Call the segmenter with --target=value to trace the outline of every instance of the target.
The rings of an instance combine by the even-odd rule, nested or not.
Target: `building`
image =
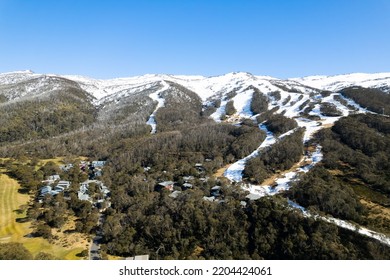
[[[189,182],[194,180],[194,176],[184,176],[183,179],[185,182]]]
[[[210,191],[210,195],[214,197],[219,197],[221,194],[221,186],[216,186],[212,187]]]
[[[56,174],[54,175],[48,176],[48,179],[46,180],[51,181],[56,181],[62,179],[59,177],[61,176]]]
[[[184,183],[182,186],[182,190],[185,190],[193,188],[193,185],[189,183]]]
[[[47,195],[49,195],[54,196],[67,190],[69,189],[70,183],[69,181],[59,181],[55,186],[47,185],[43,186],[40,190],[40,194],[39,197],[42,198]]]
[[[68,181],[60,181],[57,183],[57,187],[61,187],[65,189],[68,189],[70,186],[70,182]]]
[[[50,186],[45,186],[41,188],[40,191],[40,197],[43,197],[48,194],[51,195],[52,187]]]
[[[166,190],[173,191],[173,189],[175,182],[171,181],[166,181],[162,182],[158,183],[158,184],[155,188],[156,191],[160,191],[164,189]]]
[[[99,167],[102,168],[106,163],[106,161],[92,161],[91,165],[95,168]]]
[[[63,171],[67,172],[68,171],[72,168],[73,168],[73,164],[67,164],[65,165],[61,165],[59,168]]]

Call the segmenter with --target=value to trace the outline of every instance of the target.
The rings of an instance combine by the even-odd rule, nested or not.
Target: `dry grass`
[[[290,168],[290,169],[282,171],[283,172],[277,173],[266,179],[261,183],[261,186],[271,186],[276,185],[276,180],[281,179],[279,178],[284,178],[287,173],[295,171],[299,168],[311,163],[311,161],[307,161],[304,157],[300,157],[302,158]]]
[[[228,164],[224,166],[219,169],[214,173],[214,177],[216,178],[221,177],[223,177],[224,172],[233,164]]]
[[[17,219],[26,218],[26,213],[27,205],[30,199],[28,195],[18,193],[19,183],[5,174],[0,173],[0,242],[17,242],[21,243],[34,255],[40,252],[45,252],[51,254],[57,258],[66,260],[81,259],[75,255],[86,249],[83,241],[84,237],[73,234],[69,234],[68,247],[65,247],[59,244],[54,244],[43,238],[32,238],[27,236],[33,231],[31,222],[17,222]],[[79,242],[75,242],[75,238],[79,238]],[[63,237],[65,241],[65,233]]]
[[[344,172],[342,170],[336,169],[331,169],[333,170],[328,170],[331,175],[336,176],[340,176],[344,175]]]
[[[74,232],[75,228],[75,224],[76,218],[71,216],[61,229],[54,229],[52,230],[52,234],[54,238],[53,244],[58,246],[69,247],[77,247],[87,249],[89,248],[88,235],[76,232]]]
[[[117,256],[107,254],[107,259],[110,260],[123,260],[126,258]]]
[[[384,218],[389,220],[390,223],[390,208],[386,207],[380,205],[365,199],[360,199],[360,202],[369,209],[369,217],[372,218]]]
[[[388,208],[363,198],[361,198],[360,201],[368,210],[367,221],[367,226],[372,229],[376,231],[381,232],[385,234],[390,235],[390,209]]]
[[[18,193],[19,185],[16,181],[4,174],[0,174],[0,241],[17,241],[21,239],[25,234],[29,232],[30,223],[17,223],[16,219],[25,217],[25,211],[16,211],[24,206],[26,206],[29,201],[29,196]]]
[[[38,169],[47,163],[51,161],[52,162],[53,162],[58,166],[59,166],[65,163],[65,157],[58,157],[54,158],[48,159],[43,159],[39,160],[38,165],[37,164],[36,169]],[[87,158],[85,157],[77,157],[76,160],[87,160]]]

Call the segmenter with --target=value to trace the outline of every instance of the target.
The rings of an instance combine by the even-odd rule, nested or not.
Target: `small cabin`
[[[182,186],[182,190],[192,189],[193,187],[193,185],[189,183],[184,183]]]
[[[166,181],[162,182],[158,183],[158,184],[155,188],[156,191],[160,191],[164,189],[166,190],[173,191],[173,189],[175,182],[171,181]]]

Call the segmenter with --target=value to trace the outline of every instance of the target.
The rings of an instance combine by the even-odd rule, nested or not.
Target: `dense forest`
[[[390,95],[384,92],[379,89],[375,89],[358,87],[352,87],[341,90],[341,94],[348,98],[350,98],[362,106],[362,107],[379,114],[385,114],[390,115]]]
[[[373,215],[366,205],[369,201],[387,208],[390,206],[389,192],[390,170],[389,159],[390,149],[390,123],[387,117],[371,114],[365,115],[353,115],[339,120],[332,128],[321,130],[313,140],[321,145],[324,156],[322,163],[302,178],[289,192],[289,197],[305,207],[344,219],[352,220],[384,232],[390,232],[389,221],[388,217],[380,215]],[[362,199],[367,202],[362,205]]]
[[[140,193],[128,198],[126,211],[109,213],[103,228],[105,241],[104,247],[109,253],[126,256],[148,253],[154,259],[337,259],[356,259],[373,258],[386,259],[390,257],[390,252],[385,246],[367,238],[363,238],[357,234],[341,229],[334,225],[318,220],[303,217],[302,214],[289,208],[285,199],[274,197],[270,198],[266,197],[256,201],[250,201],[246,207],[242,208],[238,200],[240,193],[230,190],[231,194],[226,193],[224,197],[225,202],[221,203],[202,201],[202,192],[193,191],[183,194],[175,199],[169,197],[167,193]]]
[[[87,93],[77,89],[70,89],[67,91],[55,92],[48,96],[43,98],[28,100],[22,102],[6,104],[1,106],[0,115],[0,143],[11,142],[22,140],[33,140],[41,138],[48,138],[79,129],[91,125],[95,118],[96,114],[94,106],[87,101],[88,97]]]

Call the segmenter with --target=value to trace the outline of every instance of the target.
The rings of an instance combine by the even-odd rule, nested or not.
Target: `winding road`
[[[98,221],[97,226],[98,224],[98,229],[94,238],[92,239],[89,251],[89,259],[92,260],[101,260],[102,258],[101,254],[100,253],[100,241],[103,237],[102,236],[102,231],[101,227],[104,221],[104,215],[101,213],[99,213]]]

